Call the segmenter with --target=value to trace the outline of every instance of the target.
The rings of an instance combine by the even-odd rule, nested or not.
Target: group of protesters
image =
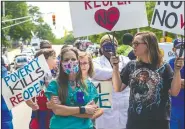
[[[61,49],[61,51],[57,58],[56,53],[49,41],[45,40],[40,43],[40,50],[36,53],[35,58],[43,54],[51,72],[49,75],[45,76],[45,87],[39,95],[30,100],[26,101],[26,103],[32,110],[31,120],[29,125],[29,129],[103,129],[184,129],[184,57],[179,57],[178,52],[183,42],[178,40],[179,39],[174,40],[173,50],[177,57],[167,62],[163,62],[163,56],[159,48],[157,38],[155,34],[151,32],[140,32],[133,36],[130,34],[124,34],[122,41],[128,46],[124,55],[117,55],[116,52],[118,46],[118,42],[114,35],[106,34],[100,40],[100,46],[101,56],[92,59],[91,55],[87,52],[83,52],[70,45],[64,45]],[[96,104],[99,96],[92,80],[105,81],[111,81],[113,85],[112,100],[112,104],[111,108],[103,109],[99,108]],[[12,116],[6,117],[11,119],[2,120],[2,129],[13,129],[12,120]],[[7,75],[2,74],[2,77]]]

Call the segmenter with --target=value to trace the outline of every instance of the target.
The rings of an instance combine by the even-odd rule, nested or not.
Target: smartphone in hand
[[[179,53],[179,57],[182,57],[184,52],[184,44],[185,43],[181,44]]]

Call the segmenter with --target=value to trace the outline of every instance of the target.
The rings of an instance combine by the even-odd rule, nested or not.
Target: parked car
[[[22,55],[16,55],[14,59],[14,62],[10,64],[13,65],[14,65],[14,69],[17,70],[17,69],[22,67],[27,64],[33,59],[31,58],[25,54],[20,54]]]

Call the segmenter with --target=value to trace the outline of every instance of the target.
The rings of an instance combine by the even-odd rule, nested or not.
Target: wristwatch
[[[84,106],[79,106],[80,112],[80,114],[85,114],[86,111]]]

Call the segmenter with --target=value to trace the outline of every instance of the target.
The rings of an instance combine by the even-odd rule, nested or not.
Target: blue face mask
[[[78,61],[70,61],[66,62],[63,62],[62,65],[64,72],[69,75],[70,74],[76,74],[79,70],[79,65]]]

